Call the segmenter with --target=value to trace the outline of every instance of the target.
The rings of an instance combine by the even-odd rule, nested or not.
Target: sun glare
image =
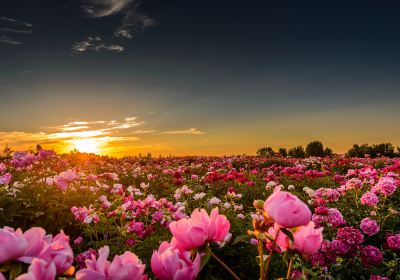
[[[73,147],[80,152],[87,153],[93,153],[98,154],[100,151],[101,150],[99,141],[96,140],[98,139],[92,138],[85,138],[81,139],[76,139],[72,140]]]

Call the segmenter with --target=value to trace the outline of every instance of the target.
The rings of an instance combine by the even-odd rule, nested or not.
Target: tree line
[[[283,148],[279,148],[278,151],[274,151],[271,147],[264,147],[257,150],[257,155],[265,157],[280,156],[284,157],[303,158],[312,156],[319,157],[326,157],[333,156],[334,152],[328,147],[324,147],[321,141],[313,141],[307,144],[306,148],[300,145],[289,149]],[[357,157],[361,158],[366,157],[370,157],[374,158],[383,156],[384,157],[400,157],[400,147],[397,147],[397,153],[394,146],[390,143],[382,143],[380,144],[372,144],[374,145],[363,144],[361,145],[355,144],[347,151],[346,156],[351,157]]]

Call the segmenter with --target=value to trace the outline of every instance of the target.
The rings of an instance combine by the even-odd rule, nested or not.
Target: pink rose
[[[308,224],[311,219],[311,212],[307,205],[303,202],[296,196],[284,191],[280,191],[280,188],[275,188],[273,194],[268,198],[264,204],[264,212],[272,219],[282,227],[291,228]]]

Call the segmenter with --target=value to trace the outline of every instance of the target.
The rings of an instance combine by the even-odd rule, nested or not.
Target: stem
[[[226,264],[213,253],[209,247],[208,246],[208,250],[211,256],[222,266],[232,275],[234,279],[239,280],[241,279],[226,265]]]
[[[288,280],[290,279],[291,274],[291,270],[293,262],[293,259],[295,258],[291,257],[290,260],[288,267],[286,278]]]
[[[263,248],[263,242],[262,240],[258,240],[258,245],[260,260],[260,280],[264,279],[263,278],[264,272],[264,265]]]
[[[268,270],[270,265],[273,254],[276,244],[276,240],[280,232],[280,229],[278,229],[277,234],[276,233],[275,237],[271,251],[268,257],[268,259],[265,270],[265,274],[263,275],[262,279],[267,279]]]

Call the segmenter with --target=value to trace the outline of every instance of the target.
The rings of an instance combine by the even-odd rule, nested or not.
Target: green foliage
[[[258,156],[267,157],[271,157],[275,154],[274,150],[270,147],[265,147],[258,149],[256,153]]]
[[[310,142],[306,147],[306,156],[309,157],[311,156],[322,157],[324,156],[324,148],[322,142],[318,141],[312,141],[314,142]]]
[[[389,157],[394,157],[399,155],[395,153],[395,149],[394,146],[390,143],[383,143],[379,144],[375,144],[371,146],[367,145],[369,144],[364,144],[360,146],[358,144],[354,144],[352,148],[348,150],[346,155],[349,157],[357,157],[362,158],[368,155],[368,156],[373,158],[382,156]]]
[[[297,158],[305,158],[306,154],[304,148],[302,146],[299,146],[289,149],[288,154],[290,157]]]

